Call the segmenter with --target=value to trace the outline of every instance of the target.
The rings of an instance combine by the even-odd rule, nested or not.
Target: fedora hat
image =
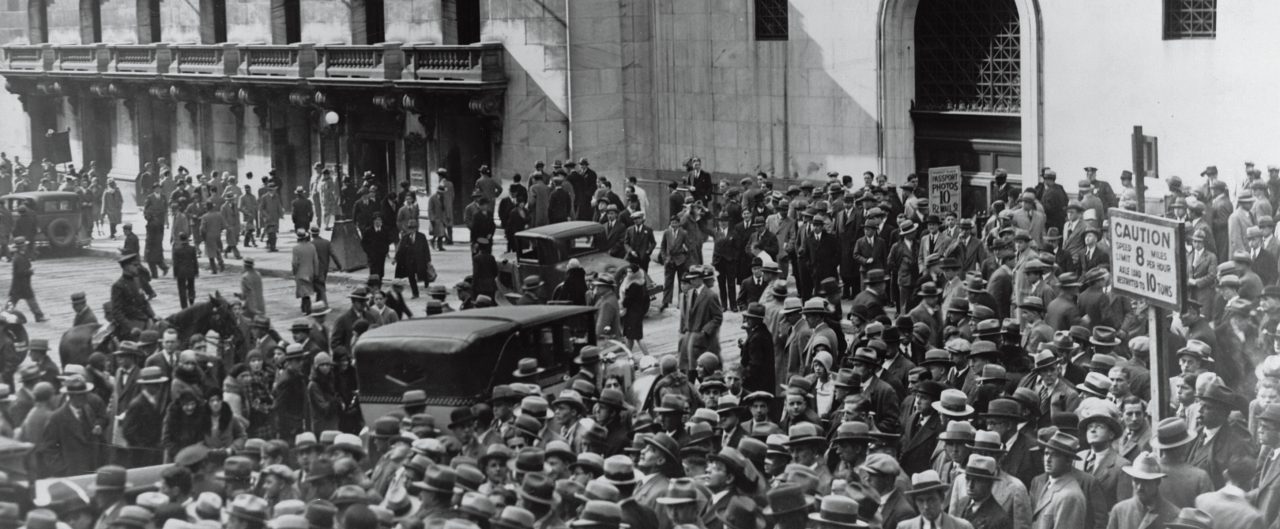
[[[847,421],[839,425],[835,435],[832,440],[832,444],[843,442],[858,442],[869,443],[874,440],[870,434],[870,428],[865,422],[859,421]]]
[[[1110,428],[1114,435],[1118,438],[1124,431],[1123,425],[1119,422],[1120,411],[1117,405],[1103,397],[1097,398],[1086,398],[1076,410],[1079,417],[1077,429],[1082,432],[1087,432],[1089,426],[1095,422],[1099,422]]]
[[[879,283],[883,283],[889,281],[884,270],[879,268],[875,268],[867,271],[863,278],[864,282],[868,284]]]
[[[806,495],[802,486],[788,483],[770,488],[766,495],[768,504],[762,511],[763,516],[771,518],[798,511],[807,511],[813,509],[814,499]]]
[[[520,449],[513,459],[508,461],[508,467],[517,474],[543,472],[545,469],[546,454],[543,448],[539,447],[525,447]]]
[[[550,405],[543,397],[535,395],[532,395],[522,398],[519,408],[518,416],[527,416],[533,419],[549,419],[555,415],[550,409]]]
[[[1200,509],[1188,507],[1184,507],[1179,512],[1175,519],[1165,523],[1165,529],[1214,529],[1215,526],[1213,517]]]
[[[928,493],[948,490],[950,486],[942,482],[938,473],[931,469],[911,475],[911,489],[905,492],[909,496],[915,496]]]
[[[1239,400],[1238,395],[1224,384],[1218,381],[1209,384],[1200,391],[1196,392],[1196,399],[1212,401],[1226,406],[1229,408],[1235,407]]]
[[[669,462],[679,461],[679,443],[669,435],[665,433],[660,433],[644,438],[645,446],[650,446],[667,456]]]
[[[995,432],[987,430],[981,430],[974,433],[971,441],[966,446],[972,450],[984,453],[1002,453],[1006,450],[999,434]]]
[[[691,478],[677,478],[670,481],[665,494],[656,498],[656,502],[660,505],[680,505],[698,502],[698,486]]]
[[[977,479],[994,480],[998,479],[1000,469],[995,459],[989,456],[978,454],[970,454],[970,455],[964,470],[966,476],[972,479]]]
[[[1087,373],[1084,381],[1075,387],[1080,391],[1098,398],[1104,398],[1108,395],[1112,385],[1110,379],[1102,373],[1092,372]]]
[[[788,431],[788,446],[794,446],[811,443],[820,443],[825,441],[819,430],[817,425],[809,422],[802,422],[797,424],[791,425]]]
[[[1132,465],[1128,466],[1122,467],[1122,471],[1135,479],[1144,480],[1151,480],[1164,478],[1166,475],[1156,456],[1148,451],[1143,451],[1136,457]]]
[[[140,384],[163,384],[169,382],[169,378],[165,376],[162,369],[158,366],[148,366],[139,371],[139,377],[137,381]]]
[[[250,494],[239,494],[231,501],[226,510],[226,515],[253,523],[263,524],[267,521],[268,509],[268,504],[263,498]]]
[[[1091,344],[1097,346],[1112,347],[1120,345],[1121,341],[1118,337],[1116,329],[1106,326],[1098,326],[1093,327],[1090,339]]]
[[[1026,418],[1021,405],[1017,401],[1007,398],[999,398],[991,401],[986,412],[982,414],[982,418],[1001,418],[1008,419],[1019,422]]]
[[[428,468],[422,481],[413,483],[413,488],[422,491],[433,492],[443,494],[453,494],[456,483],[456,473],[452,468],[441,465],[437,465],[432,467]]]
[[[822,498],[819,508],[819,512],[809,514],[809,520],[833,526],[855,528],[870,528],[868,524],[859,520],[859,503],[848,496],[829,495]]]
[[[956,389],[944,389],[939,399],[931,404],[932,408],[940,414],[949,417],[967,417],[973,414],[975,410],[968,402],[968,397],[963,391]]]
[[[977,383],[983,383],[994,382],[998,384],[1005,384],[1008,380],[1006,367],[993,363],[983,366],[982,371],[978,374]]]
[[[517,369],[513,372],[513,376],[517,379],[527,378],[539,375],[546,371],[546,368],[538,366],[537,358],[523,358],[519,360]]]
[[[622,524],[622,510],[616,502],[596,500],[588,500],[576,519],[569,523],[569,527],[598,528],[619,528]]]
[[[586,414],[588,410],[585,401],[580,393],[572,389],[565,389],[560,392],[552,403],[553,407],[561,405],[566,405],[576,410],[581,414]]]
[[[960,420],[953,420],[948,423],[945,430],[938,435],[938,440],[946,442],[972,442],[975,437],[976,431],[972,424],[968,421]]]
[[[1043,300],[1037,296],[1027,296],[1018,304],[1018,308],[1041,312],[1045,312],[1045,306]]]
[[[1039,445],[1044,448],[1062,453],[1072,459],[1079,459],[1078,453],[1080,448],[1079,440],[1074,436],[1059,431],[1054,433],[1047,439],[1038,441]]]
[[[536,518],[533,513],[521,507],[515,506],[506,506],[497,516],[491,520],[491,526],[502,529],[534,529]]]
[[[85,381],[83,377],[79,375],[72,375],[67,377],[61,389],[61,393],[66,394],[85,394],[90,392],[94,389],[94,384]]]
[[[672,394],[666,394],[663,397],[659,406],[654,407],[653,411],[660,414],[667,413],[678,413],[683,414],[687,412],[687,405],[684,399],[680,395]]]
[[[1055,367],[1062,361],[1055,353],[1048,351],[1040,351],[1033,356],[1034,362],[1033,373]]]
[[[926,366],[936,364],[950,366],[953,364],[950,353],[943,349],[931,349],[925,352],[925,357],[919,366]]]
[[[629,486],[634,485],[639,482],[640,476],[634,467],[634,462],[630,457],[623,455],[614,455],[604,459],[604,472],[602,476],[603,480],[615,486]]]
[[[926,282],[920,286],[918,293],[919,297],[937,297],[942,295],[942,293],[938,288],[936,284],[932,282]]]

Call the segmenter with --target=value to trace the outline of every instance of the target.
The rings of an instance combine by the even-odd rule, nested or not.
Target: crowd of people
[[[171,260],[184,307],[192,303],[201,250],[216,274],[239,244],[274,243],[285,208],[270,174],[256,196],[227,175],[154,183],[140,201],[148,226],[144,244],[127,224],[108,315],[119,341],[110,354],[93,353],[84,364],[56,365],[43,339],[12,345],[24,360],[0,365],[17,390],[0,385],[0,433],[33,445],[24,465],[39,487],[0,475],[0,520],[34,529],[336,528],[848,528],[1280,528],[1280,271],[1272,201],[1280,198],[1280,171],[1247,167],[1235,193],[1211,166],[1195,190],[1170,177],[1162,214],[1185,222],[1188,278],[1183,310],[1160,322],[1161,350],[1153,352],[1146,303],[1110,290],[1109,211],[1140,208],[1128,173],[1115,190],[1088,167],[1070,194],[1049,168],[1021,190],[997,169],[989,205],[965,205],[964,213],[932,206],[914,174],[895,187],[884,174],[797,181],[753,177],[719,182],[693,158],[685,178],[672,181],[661,232],[649,228],[650,199],[633,178],[618,193],[584,161],[535,166],[526,188],[517,174],[505,188],[484,167],[461,217],[470,231],[473,274],[456,287],[457,308],[435,276],[430,254],[452,245],[453,183],[445,170],[427,200],[427,233],[420,232],[417,189],[382,190],[373,177],[357,181],[320,167],[287,207],[299,243],[290,251],[303,318],[283,336],[271,326],[251,258],[246,260],[240,296],[227,302],[244,343],[224,333],[155,329],[149,284],[171,261],[152,258],[153,229],[173,231]],[[659,375],[645,398],[636,396],[628,377],[605,368],[598,345],[581,347],[572,376],[553,386],[540,386],[533,358],[475,402],[453,406],[441,423],[424,391],[410,388],[395,411],[364,424],[352,349],[367,330],[410,317],[421,285],[428,297],[425,315],[498,304],[497,269],[492,253],[500,226],[510,248],[517,231],[572,220],[602,223],[595,247],[629,265],[617,276],[589,275],[578,262],[568,262],[565,281],[550,289],[537,277],[525,277],[513,304],[565,303],[597,306],[597,339],[626,339]],[[349,305],[333,314],[325,282],[330,260],[323,229],[350,218],[371,267],[368,283],[346,293]],[[650,303],[647,281],[655,260],[666,280],[656,310],[678,310],[680,340],[675,351],[646,351],[642,338]],[[126,469],[163,465],[158,483],[132,482]],[[743,338],[721,340],[726,311],[740,314]],[[82,294],[75,294],[77,323],[96,321]],[[1172,378],[1152,380],[1152,356],[1170,363]],[[16,244],[14,286],[21,289],[19,270],[28,244]],[[395,281],[381,280],[393,244]],[[1163,389],[1174,398],[1153,411],[1150,400]],[[61,477],[94,474],[92,488]]]

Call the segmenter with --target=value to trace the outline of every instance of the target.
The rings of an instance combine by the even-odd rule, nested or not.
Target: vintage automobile
[[[439,424],[449,424],[449,413],[455,408],[487,400],[494,386],[513,382],[520,358],[536,358],[542,371],[533,379],[545,393],[554,394],[563,388],[575,365],[573,361],[582,347],[596,342],[594,307],[558,305],[507,306],[452,312],[399,322],[374,329],[361,336],[354,349],[359,381],[361,410],[366,425],[400,406],[404,391],[419,389],[426,392],[428,411]],[[642,380],[633,380],[629,387],[641,403],[653,381],[651,373]]]
[[[47,246],[58,249],[69,249],[88,246],[92,240],[81,229],[82,213],[80,207],[80,196],[73,192],[53,191],[33,191],[9,194],[0,198],[16,220],[20,206],[25,206],[36,215],[37,234],[33,243],[38,246]]]
[[[604,235],[605,227],[598,222],[584,221],[568,221],[534,228],[516,233],[516,251],[504,254],[499,260],[499,283],[508,290],[518,291],[525,277],[536,275],[543,279],[543,299],[550,299],[554,288],[564,280],[569,260],[576,258],[589,277],[595,274],[614,276],[619,282],[628,264],[626,260],[613,257],[594,246],[597,236]],[[662,286],[654,283],[651,278],[648,285],[650,297],[661,292]]]

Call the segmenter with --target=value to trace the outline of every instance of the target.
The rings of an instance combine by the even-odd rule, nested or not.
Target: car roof
[[[19,198],[30,199],[38,201],[44,199],[54,198],[57,199],[78,199],[79,195],[73,192],[59,191],[32,191],[24,192],[14,193],[0,197],[0,199]]]
[[[592,312],[596,308],[588,306],[534,305],[530,306],[510,306],[475,309],[439,314],[424,318],[407,320],[380,327],[362,335],[356,346],[357,352],[363,349],[381,349],[388,344],[404,351],[404,345],[411,344],[414,350],[425,350],[439,354],[454,354],[464,351],[469,344],[481,339],[513,331],[519,327],[532,326],[563,318]]]
[[[569,221],[541,226],[519,232],[515,236],[520,237],[550,239],[559,239],[570,238],[587,235],[594,235],[604,230],[604,226],[598,222],[588,221]]]

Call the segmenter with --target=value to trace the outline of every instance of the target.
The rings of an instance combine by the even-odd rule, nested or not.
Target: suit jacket
[[[1228,218],[1228,231],[1229,243],[1228,247],[1231,254],[1242,251],[1248,252],[1249,248],[1247,241],[1246,234],[1248,228],[1255,225],[1254,219],[1251,213],[1243,209],[1238,208],[1231,212]]]
[[[919,270],[922,274],[927,271],[926,260],[929,255],[942,252],[948,242],[945,235],[940,232],[936,235],[925,233],[920,236],[919,240],[918,263]]]
[[[1122,457],[1114,450],[1108,450],[1102,457],[1094,462],[1092,470],[1087,472],[1094,477],[1098,486],[1101,490],[1107,511],[1117,503],[1133,496],[1131,478],[1121,471],[1122,467],[1130,465],[1130,461]],[[1075,467],[1081,471],[1085,471],[1086,458],[1089,457],[1089,450],[1084,450],[1077,453],[1080,459],[1075,462]]]
[[[1031,493],[1033,480],[1043,472],[1043,463],[1041,450],[1039,446],[1031,436],[1024,433],[1019,433],[1009,450],[1000,461],[1001,468],[1006,472],[1022,481],[1027,487]]]
[[[899,453],[899,460],[904,471],[909,474],[914,474],[930,468],[930,457],[937,445],[939,435],[945,428],[937,414],[930,409],[924,413],[911,412],[903,422],[902,448]],[[921,415],[925,417],[922,422]]]
[[[129,447],[136,448],[157,450],[161,445],[161,429],[157,425],[163,424],[164,416],[159,399],[154,404],[143,395],[139,394],[127,404],[124,418],[121,424],[122,434]]]
[[[839,248],[836,236],[825,231],[818,235],[811,236],[806,239],[806,244],[814,285],[818,284],[821,280],[830,277],[837,277],[837,272],[839,261]]]
[[[1195,499],[1198,495],[1213,491],[1211,479],[1203,469],[1184,463],[1171,463],[1166,459],[1162,458],[1161,463],[1162,471],[1167,475],[1161,480],[1160,489],[1162,497],[1179,508],[1194,506]]]
[[[851,306],[850,313],[859,315],[865,321],[870,321],[884,314],[884,304],[881,296],[869,290],[864,289],[855,296]]]
[[[1012,517],[993,497],[989,497],[980,504],[971,504],[965,509],[962,517],[976,529],[1014,529]]]
[[[1042,239],[1046,228],[1047,218],[1044,213],[1034,208],[1030,212],[1020,208],[1013,211],[1012,222],[1014,226],[1028,231],[1032,240],[1038,241]]]
[[[1110,268],[1110,258],[1109,253],[1100,246],[1095,246],[1091,254],[1087,249],[1082,249],[1076,254],[1076,273],[1082,277],[1088,271],[1098,267]]]
[[[198,276],[199,265],[195,247],[189,244],[183,244],[172,250],[173,268],[173,273],[175,278],[193,278]]]
[[[1081,219],[1072,224],[1068,220],[1063,226],[1063,238],[1062,249],[1073,255],[1082,250],[1085,246],[1084,238],[1085,222]]]
[[[97,416],[91,406],[84,406],[81,419],[77,419],[71,410],[68,403],[54,411],[45,430],[40,445],[35,448],[42,465],[48,476],[72,476],[93,472],[97,467],[96,457],[98,445],[103,440],[92,432],[94,425],[98,425],[101,418]]]
[[[1070,474],[1057,478],[1050,485],[1047,474],[1040,474],[1033,479],[1029,487],[1032,498],[1033,512],[1032,529],[1079,529],[1088,527],[1087,506],[1085,495],[1078,482]]]
[[[1174,521],[1178,514],[1178,508],[1162,498],[1159,504],[1150,509],[1143,505],[1133,496],[1117,504],[1110,512],[1107,529],[1162,529],[1166,523]],[[1215,527],[1229,527],[1218,525],[1215,518]]]
[[[637,262],[642,261],[647,264],[656,245],[653,230],[647,226],[643,226],[638,227],[632,226],[626,229],[626,234],[624,238],[625,246],[629,248],[626,258]]]
[[[901,433],[901,426],[899,415],[900,411],[898,407],[900,400],[896,391],[886,381],[874,377],[863,394],[870,401],[872,410],[875,414],[875,425],[881,432],[892,433]]]
[[[987,251],[977,236],[970,236],[966,245],[962,239],[956,239],[954,249],[950,255],[958,260],[961,266],[960,270],[963,272],[979,270],[979,264],[987,258]]]
[[[1117,441],[1116,450],[1120,456],[1131,461],[1143,451],[1150,451],[1150,441],[1152,437],[1152,428],[1149,424],[1140,434],[1129,436],[1122,434]]]
[[[1277,256],[1269,250],[1263,249],[1258,252],[1254,259],[1251,269],[1257,273],[1264,285],[1270,285],[1275,284],[1280,273],[1277,269]]]
[[[1009,318],[1015,312],[1012,308],[1013,296],[1013,272],[1007,266],[999,266],[990,276],[987,287],[987,291],[995,301],[996,306],[991,307],[996,313],[999,319]]]
[[[877,236],[870,240],[865,237],[859,237],[854,245],[853,254],[853,259],[860,266],[861,270],[867,270],[873,268],[884,268],[883,264],[885,259],[887,246],[884,239]]]
[[[688,329],[688,347],[690,351],[690,358],[694,360],[703,352],[708,351],[719,354],[720,350],[719,330],[723,319],[723,309],[717,293],[713,288],[703,286],[690,305],[687,321]]]
[[[659,255],[659,261],[665,264],[677,267],[682,266],[688,261],[689,253],[689,235],[687,230],[681,228],[676,230],[668,229],[664,232],[663,240]]]
[[[901,489],[895,488],[880,507],[879,512],[880,516],[883,521],[883,527],[897,527],[899,523],[915,517],[918,513],[912,504],[907,500],[905,495]]]
[[[626,252],[624,243],[627,231],[627,225],[620,220],[610,223],[604,221],[605,231],[597,236],[595,243],[597,248],[616,258],[622,258],[626,256]]]
[[[900,240],[894,244],[890,250],[887,263],[897,280],[896,284],[903,287],[911,287],[918,284],[919,270],[917,266],[917,256],[919,249],[919,243],[913,240],[909,243]]]
[[[1251,457],[1258,453],[1258,448],[1251,440],[1247,431],[1228,424],[1221,427],[1211,440],[1205,443],[1205,432],[1202,428],[1192,445],[1186,461],[1190,464],[1198,467],[1206,471],[1214,484],[1214,489],[1221,488],[1225,483],[1223,472],[1233,459]]]
[[[930,327],[931,331],[931,339],[933,347],[941,347],[942,343],[942,331],[944,330],[942,317],[943,313],[941,306],[931,314],[930,314],[925,302],[921,300],[908,314],[914,323],[924,323]]]
[[[936,524],[931,524],[931,528],[936,529],[975,529],[967,520],[942,513]],[[897,525],[897,529],[923,529],[925,523],[922,516],[918,516],[901,522]],[[885,525],[886,528],[891,526]]]
[[[1245,492],[1236,487],[1232,486],[1213,492],[1202,494],[1195,499],[1195,507],[1207,513],[1213,517],[1215,527],[1221,527],[1227,529],[1264,529],[1268,520],[1263,518],[1262,513],[1250,503]],[[1277,521],[1273,516],[1271,520],[1274,526]]]
[[[1076,323],[1082,313],[1072,295],[1060,295],[1048,301],[1044,318],[1044,322],[1051,327],[1055,329],[1066,330]]]

